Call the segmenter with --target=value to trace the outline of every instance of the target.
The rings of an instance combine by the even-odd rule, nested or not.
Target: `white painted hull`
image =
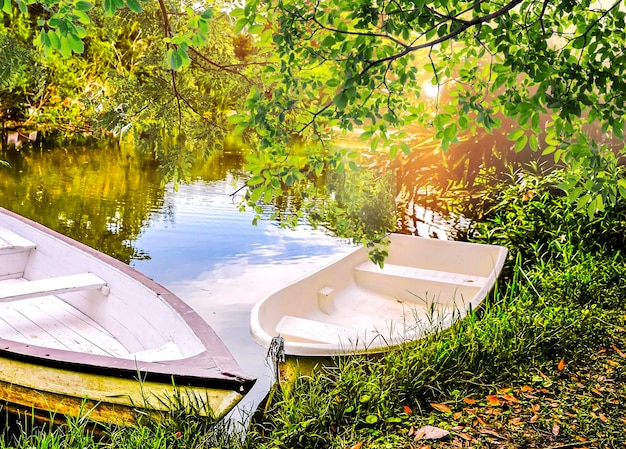
[[[254,337],[262,346],[269,347],[273,337],[283,337],[285,355],[315,357],[332,356],[350,353],[376,353],[411,340],[423,338],[427,333],[449,327],[454,321],[462,318],[471,310],[477,308],[493,287],[506,259],[507,250],[503,247],[423,238],[393,234],[383,270],[368,260],[367,248],[361,248],[263,299],[252,309],[250,327]]]
[[[39,417],[51,412],[66,415],[77,415],[89,411],[91,418],[98,421],[122,423],[132,422],[137,411],[167,411],[172,401],[193,397],[197,399],[198,412],[221,418],[252,388],[254,380],[243,373],[230,353],[212,329],[181,300],[164,288],[125,264],[4,209],[0,209],[0,400],[13,409],[33,409]]]

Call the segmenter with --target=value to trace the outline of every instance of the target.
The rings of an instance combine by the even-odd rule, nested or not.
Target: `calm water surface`
[[[249,333],[248,316],[251,307],[266,295],[351,249],[347,242],[305,226],[294,230],[282,229],[268,219],[253,227],[251,214],[238,212],[238,198],[232,195],[242,184],[237,175],[244,163],[237,148],[218,154],[193,169],[193,183],[161,186],[155,166],[130,149],[107,145],[100,148],[76,146],[49,150],[0,151],[0,158],[11,162],[11,168],[0,168],[0,205],[37,221],[124,261],[173,291],[189,304],[213,327],[229,348],[244,370],[258,378],[257,384],[240,405],[241,409],[250,410],[265,396],[272,382],[272,373],[265,360],[266,350],[255,343]]]

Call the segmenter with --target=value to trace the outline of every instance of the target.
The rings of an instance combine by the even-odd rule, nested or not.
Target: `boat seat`
[[[36,245],[30,241],[4,228],[0,228],[0,256],[1,260],[0,267],[0,280],[5,279],[19,278],[22,277],[31,250],[35,249]]]
[[[6,251],[9,250],[29,250],[35,248],[36,244],[4,228],[0,228],[0,250]]]
[[[358,272],[363,272],[410,279],[422,280],[477,287],[483,287],[489,283],[490,279],[486,277],[457,273],[425,269],[391,264],[385,263],[382,269],[377,265],[369,261],[356,266],[355,269]]]
[[[344,327],[324,322],[286,315],[281,318],[276,327],[276,331],[281,335],[299,339],[304,341],[336,344],[340,341],[348,346],[352,342],[356,343],[358,338],[360,331],[356,329]]]
[[[83,273],[72,275],[62,276],[29,281],[0,284],[0,301],[11,301],[44,296],[55,295],[83,290],[102,289],[104,294],[108,294],[108,288],[105,281],[92,273]]]

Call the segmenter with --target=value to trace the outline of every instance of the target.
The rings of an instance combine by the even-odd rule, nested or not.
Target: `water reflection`
[[[283,229],[268,221],[252,226],[252,215],[239,212],[236,206],[238,199],[230,195],[242,185],[237,176],[243,165],[243,156],[236,148],[214,154],[193,169],[194,182],[176,187],[170,185],[162,186],[153,163],[130,149],[104,145],[100,148],[70,147],[64,149],[8,151],[0,153],[0,158],[10,161],[11,168],[0,168],[0,205],[35,220],[128,263],[169,288],[200,313],[226,343],[244,370],[258,377],[258,383],[241,405],[249,410],[264,397],[272,381],[272,374],[265,362],[265,350],[253,341],[248,329],[248,315],[252,305],[278,288],[295,280],[350,248],[347,243],[305,226],[294,231]]]
[[[3,206],[71,237],[127,263],[131,260],[146,257],[146,253],[132,244],[140,233],[146,219],[163,205],[163,189],[159,187],[159,181],[154,165],[131,149],[109,145],[100,147],[73,146],[61,149],[37,149],[7,150],[0,153],[0,159],[7,160],[12,167],[0,167],[0,200]]]

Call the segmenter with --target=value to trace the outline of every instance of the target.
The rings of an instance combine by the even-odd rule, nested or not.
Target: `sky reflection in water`
[[[255,343],[249,332],[249,312],[254,304],[277,289],[299,278],[350,250],[352,246],[347,242],[306,226],[294,230],[284,229],[269,221],[260,221],[258,226],[252,226],[252,213],[239,213],[229,193],[234,191],[232,180],[228,178],[222,181],[208,182],[200,181],[180,186],[177,192],[170,186],[166,189],[164,202],[169,205],[167,214],[155,212],[134,245],[150,256],[148,260],[133,260],[131,265],[167,287],[189,304],[215,329],[245,371],[258,377],[257,384],[239,407],[248,410],[260,401],[268,391],[272,381],[272,373],[265,360],[266,350]]]

